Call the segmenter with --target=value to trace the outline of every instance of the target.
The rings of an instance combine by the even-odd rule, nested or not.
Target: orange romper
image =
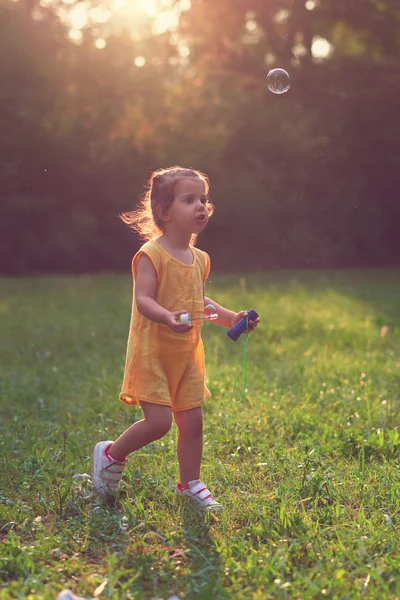
[[[205,360],[203,343],[201,338],[202,320],[193,321],[194,327],[187,333],[175,333],[168,326],[157,323],[144,317],[137,309],[134,289],[131,319],[124,375],[120,396],[120,400],[130,405],[137,404],[142,401],[171,407],[172,412],[190,409],[203,405],[211,395],[205,384]],[[143,245],[133,258],[132,265],[133,279],[135,283],[138,260],[142,254],[147,254],[156,270],[157,278],[155,301],[170,311],[187,310],[193,318],[204,316],[204,285],[210,270],[210,260],[208,254],[192,246],[193,261],[191,265],[184,264],[169,254],[154,238]]]

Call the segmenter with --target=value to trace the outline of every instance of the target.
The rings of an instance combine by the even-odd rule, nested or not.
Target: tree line
[[[118,218],[118,214],[132,208],[144,192],[146,182],[153,169],[176,164],[197,168],[209,174],[215,214],[197,244],[212,253],[214,267],[221,270],[280,268],[395,266],[400,262],[399,218],[400,154],[399,67],[400,9],[396,0],[307,0],[193,0],[181,11],[177,30],[151,33],[151,17],[141,36],[133,35],[129,23],[106,22],[84,27],[79,43],[70,38],[67,24],[60,17],[61,1],[48,2],[0,0],[0,198],[1,202],[0,257],[2,274],[126,270],[140,242]],[[292,76],[289,93],[277,97],[266,87],[266,73],[275,66],[283,66]],[[313,51],[317,39],[329,41],[330,53],[321,58]],[[96,47],[98,37],[105,40],[105,47]],[[93,7],[108,3],[93,0]]]

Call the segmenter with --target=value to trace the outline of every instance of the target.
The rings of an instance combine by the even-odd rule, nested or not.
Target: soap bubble
[[[202,320],[213,321],[218,319],[218,314],[216,308],[213,304],[207,304],[204,309],[204,315],[200,317],[191,317],[189,313],[184,313],[179,316],[179,322],[186,324],[190,326],[192,325],[192,321],[197,321]]]
[[[212,304],[208,304],[207,306],[206,304],[204,311],[204,315],[207,320],[216,320],[218,317],[217,310],[216,312],[216,307]]]
[[[269,90],[275,94],[282,94],[288,91],[291,85],[290,80],[289,74],[284,69],[280,68],[276,68],[269,71],[267,75],[267,85]]]

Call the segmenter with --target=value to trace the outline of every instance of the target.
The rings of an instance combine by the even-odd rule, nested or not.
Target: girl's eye
[[[195,200],[196,199],[192,196],[185,198],[185,202],[189,204],[193,203]],[[208,204],[207,203],[207,198],[205,197],[203,198],[201,198],[201,203],[204,205]]]

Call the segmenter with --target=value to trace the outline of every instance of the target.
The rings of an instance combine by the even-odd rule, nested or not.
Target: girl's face
[[[167,220],[180,231],[190,234],[201,232],[207,224],[209,218],[207,206],[207,198],[204,183],[199,177],[183,179],[176,184],[175,191],[174,200],[166,214]]]

